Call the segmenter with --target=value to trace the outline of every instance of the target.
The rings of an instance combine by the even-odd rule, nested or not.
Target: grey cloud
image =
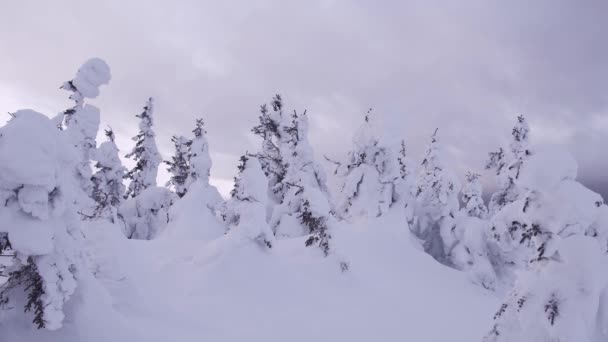
[[[592,124],[608,116],[608,47],[604,42],[608,24],[603,17],[608,9],[606,1],[590,1],[583,4],[568,1],[450,2],[429,1],[379,2],[334,0],[301,2],[279,1],[165,1],[104,2],[64,1],[42,2],[29,0],[6,3],[0,13],[0,87],[18,94],[18,104],[57,112],[68,105],[67,95],[58,89],[58,84],[72,76],[79,64],[93,55],[105,58],[112,68],[113,79],[95,102],[102,110],[103,120],[117,129],[120,147],[127,149],[136,130],[135,115],[149,95],[157,98],[157,128],[162,152],[169,153],[171,134],[189,134],[195,117],[205,116],[214,160],[213,177],[231,180],[239,153],[257,148],[249,130],[256,122],[258,105],[280,91],[291,109],[308,109],[312,120],[311,139],[318,151],[338,158],[350,145],[350,136],[369,106],[383,115],[392,136],[404,136],[413,157],[418,160],[432,131],[438,126],[459,171],[471,168],[479,171],[488,152],[506,140],[517,113],[529,116],[536,142],[561,144],[572,151],[579,161],[582,180],[606,196],[608,161],[602,147],[608,146],[608,125]],[[0,103],[0,113],[16,109],[11,101]]]

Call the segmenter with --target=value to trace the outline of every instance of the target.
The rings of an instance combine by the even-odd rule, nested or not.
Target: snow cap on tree
[[[72,145],[77,150],[80,157],[75,166],[75,170],[76,176],[79,180],[82,189],[87,195],[92,196],[92,184],[90,180],[92,173],[90,162],[90,156],[96,147],[96,138],[100,122],[100,116],[99,109],[92,105],[83,103],[85,98],[96,98],[99,94],[99,87],[108,83],[111,77],[108,65],[102,59],[94,58],[85,62],[79,69],[73,79],[64,83],[61,88],[71,92],[70,98],[76,104],[59,115],[60,120],[56,120],[60,128],[65,129]]]
[[[75,101],[77,105],[81,105],[84,98],[96,98],[99,94],[99,87],[102,85],[108,84],[111,78],[110,69],[106,62],[98,58],[91,58],[84,63],[78,70],[75,77],[71,80],[64,83],[60,88],[73,92],[73,94],[69,98]]]

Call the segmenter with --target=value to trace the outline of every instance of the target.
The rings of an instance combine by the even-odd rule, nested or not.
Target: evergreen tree
[[[468,172],[466,175],[466,182],[462,192],[463,194],[464,209],[468,217],[475,217],[483,219],[487,217],[488,213],[488,210],[482,198],[482,186],[480,180],[480,174]]]
[[[331,211],[325,173],[319,163],[315,160],[313,151],[308,139],[308,118],[306,112],[299,114],[295,110],[291,116],[291,124],[283,126],[281,150],[286,169],[284,178],[281,186],[286,190],[279,205],[275,207],[271,217],[270,223],[276,234],[281,237],[285,236],[289,237],[306,235],[316,232],[317,228],[310,225],[306,218],[301,216],[306,209],[304,204],[308,201],[309,213],[319,219],[329,216]]]
[[[218,217],[222,208],[224,201],[217,189],[209,183],[209,179],[212,162],[209,152],[209,145],[206,138],[203,119],[197,119],[195,127],[193,131],[194,137],[190,144],[186,163],[188,167],[187,177],[181,186],[184,190],[185,195],[171,207],[169,214],[169,225],[166,230],[166,234],[176,238],[196,238],[202,240],[210,240],[225,234],[226,228]],[[202,225],[192,225],[192,222],[206,222]],[[185,175],[184,171],[180,171],[181,175]]]
[[[85,104],[85,99],[89,99],[96,98],[99,94],[99,87],[108,83],[111,77],[108,65],[101,59],[94,58],[85,62],[79,69],[74,79],[66,82],[60,88],[71,92],[70,99],[74,101],[74,106],[62,112],[59,117],[62,120],[58,122],[59,127],[65,131],[71,144],[75,150],[78,157],[75,167],[75,173],[82,189],[88,196],[92,195],[93,184],[91,182],[91,178],[92,172],[90,158],[96,147],[96,138],[99,127],[100,119],[99,109],[93,105]]]
[[[283,110],[283,101],[280,95],[276,94],[271,103],[272,111],[269,111],[266,104],[261,106],[259,118],[259,124],[252,129],[252,132],[262,138],[262,146],[256,157],[260,163],[263,170],[269,181],[269,192],[270,200],[268,211],[272,211],[272,206],[282,202],[286,190],[284,180],[286,173],[286,167],[281,147],[288,138],[285,135],[285,129],[286,125]]]
[[[106,129],[105,134],[108,139],[100,145],[92,156],[93,160],[97,160],[95,166],[98,170],[92,177],[93,189],[92,194],[96,204],[93,217],[104,217],[109,219],[113,223],[118,222],[118,209],[121,205],[126,188],[123,183],[123,178],[127,169],[123,166],[118,153],[119,151],[116,145],[114,133],[111,129]]]
[[[423,242],[425,250],[437,260],[444,263],[451,263],[446,255],[446,249],[456,241],[443,241],[449,236],[454,224],[454,220],[459,208],[458,195],[461,186],[453,173],[446,167],[443,154],[436,130],[432,136],[419,172],[417,180],[416,200],[417,204],[416,212],[418,219],[414,232]]]
[[[240,159],[239,172],[235,180],[234,188],[231,192],[231,197],[225,205],[222,216],[227,223],[231,232],[233,231],[257,242],[263,247],[272,248],[274,240],[274,236],[270,228],[266,222],[265,213],[267,203],[267,180],[256,158],[249,158],[244,154]]]
[[[71,161],[66,157],[71,149],[52,121],[42,114],[29,110],[21,110],[13,114],[13,118],[0,131],[0,238],[0,256],[11,258],[11,262],[0,268],[0,313],[0,322],[13,316],[27,314],[38,329],[56,330],[62,327],[65,314],[64,307],[75,293],[81,280],[90,276],[83,251],[84,245],[80,222],[76,215],[75,198],[79,192],[79,185],[64,171],[72,166]]]
[[[152,129],[153,123],[153,101],[151,97],[147,102],[142,113],[135,116],[140,119],[139,127],[140,131],[133,139],[137,144],[130,153],[126,155],[126,158],[133,158],[136,163],[135,167],[126,173],[125,178],[131,180],[125,198],[138,196],[144,189],[156,186],[156,182],[158,167],[162,159],[158,151],[155,139],[155,134]]]
[[[166,170],[171,174],[171,179],[167,182],[167,186],[173,186],[177,195],[181,198],[186,194],[188,185],[187,183],[191,172],[189,162],[190,156],[190,148],[192,141],[182,136],[173,136],[172,141],[175,147],[175,155],[173,156],[171,161],[163,161],[170,167]]]
[[[353,148],[348,154],[345,161],[339,164],[336,173],[342,180],[336,208],[338,216],[344,219],[349,220],[358,217],[378,217],[385,213],[397,202],[399,195],[396,184],[408,177],[405,162],[405,155],[402,156],[404,165],[397,165],[398,159],[389,147],[380,145],[379,130],[370,109],[365,117],[362,125],[356,132],[353,138]],[[405,190],[402,196],[406,195]]]
[[[517,199],[501,208],[493,217],[490,231],[493,244],[497,247],[500,270],[503,279],[509,280],[517,275],[515,286],[495,317],[495,324],[485,341],[503,341],[520,340],[525,336],[531,336],[538,341],[549,341],[557,336],[568,341],[588,341],[594,332],[591,326],[586,326],[578,320],[584,317],[587,322],[600,322],[598,307],[601,296],[599,290],[606,287],[605,280],[594,278],[594,268],[606,246],[605,233],[598,234],[596,222],[600,219],[604,206],[601,197],[576,181],[576,162],[562,151],[544,151],[538,150],[526,160],[526,166],[514,180],[516,188],[521,191]]]
[[[212,163],[209,152],[209,145],[206,136],[207,133],[204,128],[204,121],[200,118],[196,120],[196,125],[193,131],[194,137],[190,145],[190,152],[188,160],[190,167],[190,173],[187,182],[188,185],[200,180],[206,184],[209,182],[210,168],[211,170]]]
[[[516,124],[512,131],[512,140],[506,153],[502,147],[496,152],[490,153],[489,161],[487,162],[486,169],[493,170],[498,177],[500,189],[492,195],[489,207],[491,214],[495,213],[506,205],[517,200],[521,193],[516,184],[525,163],[531,154],[529,139],[529,125],[523,116],[518,116]]]

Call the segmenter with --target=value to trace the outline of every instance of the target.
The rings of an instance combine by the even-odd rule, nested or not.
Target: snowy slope
[[[110,296],[98,300],[118,312],[90,310],[91,306],[104,307],[98,303],[90,303],[82,308],[83,315],[67,315],[78,318],[78,322],[66,322],[65,328],[57,332],[36,331],[30,341],[89,341],[135,341],[373,341],[480,341],[498,304],[497,298],[466,280],[465,275],[439,264],[418,248],[406,230],[390,222],[399,222],[389,217],[355,225],[338,227],[334,233],[335,247],[351,266],[349,272],[341,273],[336,258],[324,258],[318,248],[304,248],[304,238],[279,241],[270,252],[236,234],[228,234],[212,241],[165,239],[151,240],[126,240],[120,234],[119,227],[92,224],[86,228],[93,251],[99,256],[96,260],[97,273]],[[6,341],[25,341],[20,336]]]

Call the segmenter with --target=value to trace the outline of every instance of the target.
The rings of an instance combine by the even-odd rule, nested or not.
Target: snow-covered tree
[[[178,197],[175,194],[166,188],[154,186],[150,186],[139,193],[136,197],[127,199],[120,208],[119,213],[124,218],[125,224],[125,235],[130,239],[150,240],[159,236],[165,229],[170,219],[169,210]]]
[[[261,165],[263,170],[269,181],[269,197],[271,200],[267,209],[267,213],[270,214],[272,210],[272,206],[282,202],[285,191],[284,179],[286,174],[286,167],[280,145],[284,144],[286,139],[284,129],[286,125],[283,110],[283,102],[280,95],[276,95],[271,102],[272,111],[269,111],[266,104],[261,106],[259,118],[259,125],[255,126],[252,130],[254,134],[259,136],[263,139],[261,149],[256,156]]]
[[[130,153],[126,155],[126,158],[133,158],[136,163],[135,167],[126,173],[125,178],[131,180],[127,191],[126,198],[138,196],[145,189],[156,186],[156,180],[159,166],[162,160],[157,148],[155,140],[155,134],[152,128],[153,124],[153,101],[151,97],[147,102],[142,113],[135,116],[140,119],[139,128],[139,133],[133,139],[137,144]]]
[[[200,239],[205,240],[213,239],[224,234],[226,229],[218,216],[224,201],[217,189],[208,182],[212,163],[209,152],[209,145],[206,138],[206,133],[202,119],[196,119],[196,126],[193,131],[194,137],[190,145],[188,162],[189,174],[184,184],[185,195],[172,206],[169,215],[169,223],[165,235],[174,238]]]
[[[196,125],[193,131],[194,137],[190,145],[190,152],[188,161],[190,166],[189,171],[189,178],[187,181],[187,186],[199,180],[205,183],[208,183],[212,163],[209,152],[209,145],[206,136],[206,132],[204,128],[204,121],[200,118],[196,120]]]
[[[404,158],[403,165],[397,165],[398,157],[393,153],[391,147],[380,145],[380,134],[378,125],[370,110],[365,117],[363,123],[353,137],[353,148],[347,155],[346,160],[340,163],[336,171],[337,175],[343,180],[336,203],[336,210],[339,217],[349,220],[359,217],[377,217],[387,212],[397,200],[398,195],[396,185],[401,178],[401,171],[405,180],[408,176]]]
[[[66,138],[46,116],[30,110],[20,110],[13,114],[13,118],[0,131],[0,220],[0,255],[11,258],[10,263],[0,269],[0,321],[25,315],[38,328],[53,330],[61,328],[65,315],[64,307],[71,299],[83,279],[87,279],[88,267],[83,252],[83,237],[79,219],[76,215],[75,198],[81,191],[71,172],[66,172],[80,156],[75,154]],[[87,296],[83,290],[79,295]]]
[[[171,174],[170,180],[167,182],[167,186],[172,186],[175,190],[176,194],[181,198],[187,193],[188,179],[191,173],[189,164],[190,154],[190,146],[192,141],[183,136],[173,136],[172,141],[175,147],[175,153],[170,161],[163,161],[170,167],[166,170]]]
[[[467,216],[472,217],[476,217],[482,219],[486,218],[488,214],[488,210],[482,198],[482,186],[480,180],[480,174],[468,172],[465,177],[466,177],[466,181],[462,191],[462,199],[464,203],[464,210]]]
[[[64,129],[69,138],[70,143],[76,151],[79,157],[75,165],[75,173],[82,189],[88,196],[92,196],[92,186],[91,179],[92,171],[91,167],[90,156],[96,148],[96,138],[100,122],[100,116],[99,109],[92,105],[85,103],[85,99],[91,99],[96,98],[99,94],[99,86],[109,83],[111,76],[109,67],[103,60],[96,58],[92,58],[85,62],[78,70],[75,77],[71,80],[64,83],[60,88],[71,92],[70,99],[74,101],[74,106],[62,112],[58,117],[59,121],[57,123],[60,128]]]
[[[527,159],[515,181],[515,185],[521,192],[519,198],[501,208],[492,219],[491,236],[500,254],[501,277],[518,275],[515,287],[495,317],[495,325],[487,337],[486,341],[525,341],[524,336],[531,341],[553,341],[559,338],[564,341],[595,341],[590,337],[596,333],[594,324],[602,318],[598,308],[601,298],[599,291],[606,286],[606,279],[598,281],[591,267],[598,262],[605,246],[605,240],[598,233],[596,222],[601,218],[603,202],[600,196],[586,188],[575,180],[577,167],[574,159],[562,151],[538,150]]]
[[[489,160],[486,165],[486,169],[493,170],[497,176],[499,183],[499,190],[491,196],[489,208],[490,213],[494,214],[504,206],[518,199],[521,193],[516,184],[523,166],[531,154],[529,135],[530,130],[527,122],[523,116],[518,116],[517,122],[512,131],[512,139],[506,152],[502,147],[496,152],[491,152]]]
[[[415,180],[413,176],[413,168],[407,156],[405,141],[401,140],[397,159],[399,171],[399,177],[394,182],[395,185],[393,197],[393,202],[403,208],[405,219],[410,227],[415,223],[415,218],[414,214],[415,206]]]
[[[299,114],[295,110],[291,116],[291,124],[283,126],[281,150],[286,169],[282,184],[285,191],[282,201],[275,207],[271,217],[270,224],[278,237],[288,237],[301,236],[316,232],[318,230],[311,226],[302,215],[305,210],[305,203],[308,202],[310,214],[318,218],[325,217],[330,215],[329,193],[326,184],[326,176],[320,164],[315,160],[313,150],[308,140],[308,118],[306,112]]]
[[[274,235],[266,221],[265,213],[268,195],[268,181],[262,170],[257,158],[250,158],[244,155],[240,159],[239,172],[235,180],[234,188],[231,192],[231,198],[226,203],[222,215],[227,223],[231,232],[235,232],[253,240],[257,242],[262,246],[272,248],[274,240]]]
[[[551,342],[555,341],[574,342],[587,342],[606,341],[608,337],[606,326],[608,319],[605,314],[608,307],[608,282],[605,272],[598,271],[606,268],[606,257],[597,240],[591,237],[574,235],[564,239],[558,244],[559,259],[534,264],[526,271],[521,273],[514,288],[508,295],[494,316],[494,324],[482,341],[487,342]]]
[[[416,200],[417,204],[416,215],[418,219],[413,231],[423,242],[424,249],[440,262],[449,263],[445,252],[458,242],[454,240],[451,232],[454,226],[454,219],[459,209],[458,193],[460,189],[460,185],[456,177],[449,169],[445,163],[443,152],[437,134],[437,129],[432,136],[423,161],[421,165],[416,183]]]
[[[91,178],[93,185],[92,195],[96,205],[93,215],[95,217],[104,217],[110,219],[111,223],[116,223],[118,219],[118,209],[122,203],[126,188],[123,183],[123,178],[127,169],[123,166],[119,156],[119,151],[116,145],[114,133],[111,129],[106,129],[105,134],[108,140],[102,143],[94,152],[91,157],[96,161],[95,167],[97,171]]]
[[[416,215],[418,219],[413,229],[415,235],[423,241],[424,250],[441,262],[450,263],[445,254],[455,242],[450,232],[454,225],[454,219],[459,208],[458,195],[460,184],[452,171],[447,167],[436,129],[431,138],[431,142],[428,146],[416,180]]]
[[[458,269],[467,272],[471,280],[485,288],[493,290],[497,288],[497,277],[494,267],[496,261],[492,247],[488,244],[489,239],[490,223],[486,219],[487,209],[481,197],[482,191],[479,174],[468,172],[466,176],[466,181],[463,191],[463,198],[464,206],[459,212],[455,213],[455,217],[448,219],[449,225],[445,225],[442,234],[446,256],[449,264]]]

